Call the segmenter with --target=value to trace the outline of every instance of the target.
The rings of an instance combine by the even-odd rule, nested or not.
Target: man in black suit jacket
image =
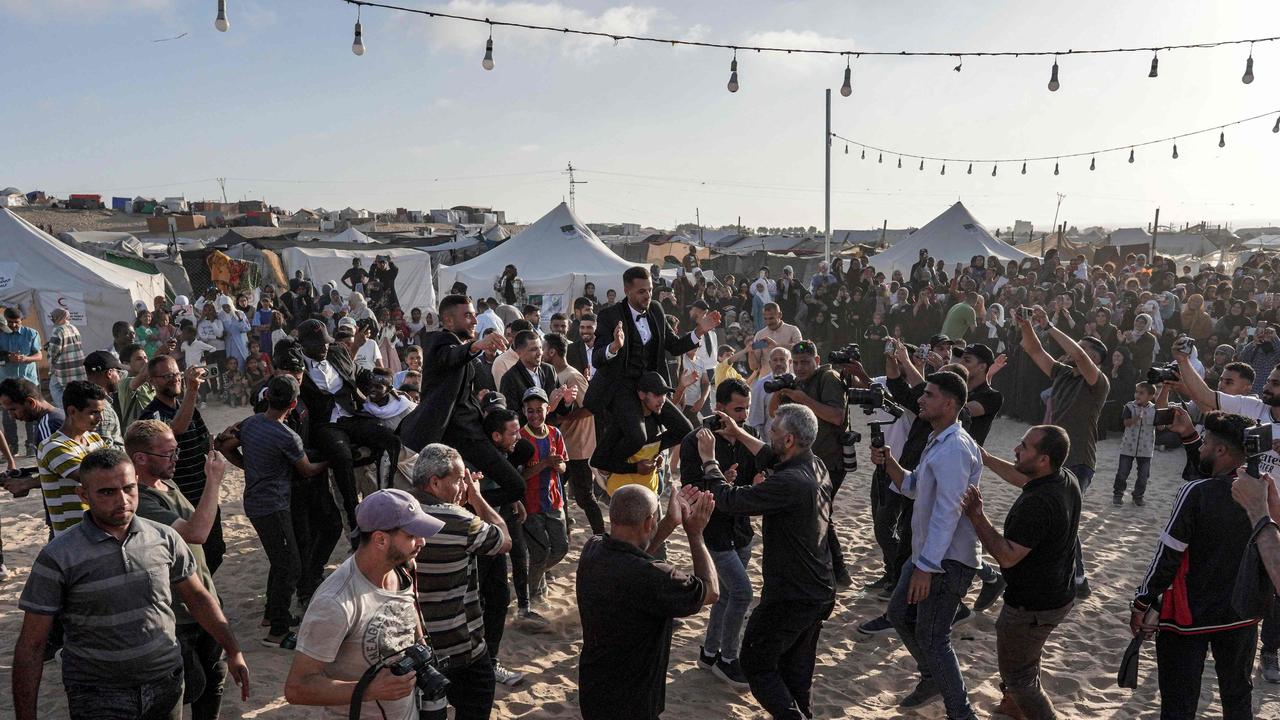
[[[483,429],[478,393],[482,388],[478,379],[476,359],[486,350],[507,348],[502,333],[491,333],[481,340],[474,339],[476,320],[475,308],[465,296],[449,295],[442,300],[439,310],[441,330],[426,334],[423,346],[423,366],[419,406],[401,422],[400,432],[403,443],[416,453],[428,444],[441,442],[457,449],[467,464],[484,473],[486,479],[497,484],[497,490],[484,492],[486,500],[495,508],[520,499],[524,496],[525,483],[523,477],[493,445]]]
[[[548,418],[557,417],[567,412],[576,398],[576,389],[560,388],[555,370],[550,364],[542,362],[543,350],[542,339],[533,330],[523,330],[513,337],[512,349],[518,354],[519,361],[502,376],[500,390],[507,402],[507,407],[515,410],[519,414],[522,427],[527,421],[524,412],[524,399],[526,391],[536,386],[548,395]],[[567,392],[575,394],[564,401],[564,397]]]
[[[660,306],[651,302],[653,286],[648,270],[642,267],[632,267],[623,274],[625,300],[602,309],[599,315],[592,359],[596,371],[590,382],[583,405],[597,416],[598,437],[604,437],[603,427],[614,426],[621,440],[613,452],[626,457],[639,450],[647,439],[636,383],[645,372],[657,372],[666,384],[670,384],[666,361],[666,355],[680,355],[698,346],[703,335],[720,323],[720,313],[715,311],[702,315],[692,333],[678,337],[671,330]],[[659,413],[661,425],[668,429],[683,427],[686,434],[693,428],[669,399]]]
[[[329,463],[342,500],[349,527],[356,528],[355,511],[359,501],[354,474],[353,447],[367,447],[380,454],[384,452],[390,457],[389,473],[379,487],[389,487],[399,455],[401,444],[399,438],[379,421],[363,412],[365,398],[356,386],[354,362],[344,346],[333,341],[323,321],[312,319],[300,324],[297,329],[299,342],[303,350],[305,367],[299,395],[300,401],[305,405],[309,422],[309,441]]]
[[[569,345],[566,355],[566,361],[588,380],[594,375],[594,367],[589,363],[596,336],[597,318],[594,313],[586,313],[576,320],[580,336]]]

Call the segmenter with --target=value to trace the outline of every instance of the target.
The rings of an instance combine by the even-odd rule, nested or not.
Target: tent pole
[[[1160,208],[1156,208],[1151,237],[1151,245],[1149,257],[1149,262],[1154,266],[1156,246],[1156,240],[1158,233],[1158,227],[1160,211]]]
[[[830,222],[831,208],[831,92],[829,87],[825,92],[825,118],[826,124],[824,136],[825,169],[824,218],[824,235],[825,245],[824,258],[829,268],[831,257],[831,226]]]

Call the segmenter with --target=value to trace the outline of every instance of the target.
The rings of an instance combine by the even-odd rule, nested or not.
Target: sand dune
[[[1079,604],[1048,644],[1043,682],[1065,718],[1154,718],[1158,716],[1153,648],[1144,654],[1140,687],[1135,692],[1114,686],[1115,670],[1127,640],[1128,599],[1146,566],[1181,479],[1182,452],[1156,454],[1145,507],[1111,506],[1110,491],[1119,444],[1114,438],[1099,445],[1098,477],[1086,497],[1082,527],[1094,596]],[[902,717],[943,718],[941,702],[914,713],[903,713],[895,704],[914,685],[914,666],[894,635],[862,640],[855,631],[858,622],[880,612],[884,604],[852,590],[844,592],[822,635],[814,685],[814,711],[818,718],[855,717],[873,720]],[[576,508],[570,555],[555,571],[546,611],[552,627],[533,633],[512,620],[504,640],[501,660],[529,676],[522,687],[498,690],[496,718],[578,718],[576,681],[580,631],[573,599],[573,572],[588,526]],[[229,691],[223,717],[287,719],[316,717],[315,710],[287,706],[281,693],[291,654],[259,647],[267,561],[239,503],[243,479],[238,472],[223,487],[223,514],[229,553],[215,580],[244,649],[253,675],[252,697],[244,704]],[[748,692],[737,693],[694,664],[706,619],[705,612],[678,627],[672,649],[665,719],[764,718]],[[34,493],[25,499],[0,498],[6,561],[17,576],[0,586],[0,635],[10,649],[22,621],[16,603],[31,562],[46,538],[39,499]],[[954,642],[979,717],[990,717],[999,698],[994,629],[999,603],[955,631]],[[845,484],[836,506],[856,588],[874,579],[880,568],[868,518],[868,471],[865,467]],[[988,514],[999,524],[1017,492],[988,473],[982,481]],[[56,717],[66,714],[58,666],[46,665],[41,716]],[[1002,418],[996,422],[987,445],[995,453],[1009,455],[1025,426]],[[1280,718],[1280,686],[1266,684],[1255,675],[1255,704],[1260,718]],[[10,651],[0,656],[0,717],[12,717]],[[1220,716],[1220,704],[1211,701],[1217,684],[1210,665],[1203,680],[1201,716]],[[219,407],[205,411],[209,427],[219,429],[244,413]],[[670,545],[675,564],[688,568],[687,544],[678,530]],[[332,560],[339,562],[345,551],[340,547]],[[759,550],[752,562],[758,573]]]

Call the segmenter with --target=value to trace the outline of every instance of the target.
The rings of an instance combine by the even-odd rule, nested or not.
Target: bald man
[[[625,485],[613,493],[610,503],[611,532],[591,538],[583,549],[577,573],[577,599],[584,637],[579,672],[580,702],[583,719],[655,720],[663,712],[673,618],[693,615],[718,600],[718,581],[711,558],[701,536],[715,506],[712,496],[691,486],[673,492],[665,516],[658,522],[659,501],[650,488],[640,485]],[[678,524],[683,525],[688,538],[694,568],[692,577],[651,556]]]

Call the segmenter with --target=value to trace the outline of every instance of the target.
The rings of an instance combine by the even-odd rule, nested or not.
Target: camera
[[[713,415],[715,414],[702,418],[702,427],[714,432],[720,431],[724,427],[723,422],[719,415]]]
[[[1034,316],[1034,308],[1025,306],[1018,308],[1018,315],[1020,319],[1028,321],[1032,320]]]
[[[1254,477],[1260,477],[1260,461],[1263,455],[1272,450],[1273,434],[1271,423],[1249,427],[1245,430],[1242,438],[1242,442],[1247,459],[1247,473]]]
[[[763,388],[766,393],[774,393],[784,389],[795,389],[798,387],[795,375],[790,373],[786,373],[763,383]]]
[[[827,357],[830,364],[848,364],[860,361],[861,356],[858,344],[854,343],[850,343],[837,350],[832,350]]]
[[[1176,363],[1170,363],[1165,365],[1149,368],[1147,375],[1147,381],[1152,384],[1157,384],[1167,382],[1176,382],[1180,380],[1180,370]]]
[[[922,343],[912,349],[913,357],[919,360],[928,360],[932,349],[927,345]]]
[[[879,385],[868,388],[848,388],[846,391],[846,397],[849,404],[860,405],[866,412],[885,407],[885,396],[884,389]]]
[[[1193,338],[1189,336],[1184,335],[1177,338],[1173,345],[1174,350],[1185,355],[1190,355],[1195,348],[1195,342]]]
[[[424,644],[419,643],[404,649],[404,657],[389,666],[393,675],[402,676],[416,672],[416,684],[424,700],[434,701],[444,698],[450,681],[437,669],[434,654],[430,647]]]

